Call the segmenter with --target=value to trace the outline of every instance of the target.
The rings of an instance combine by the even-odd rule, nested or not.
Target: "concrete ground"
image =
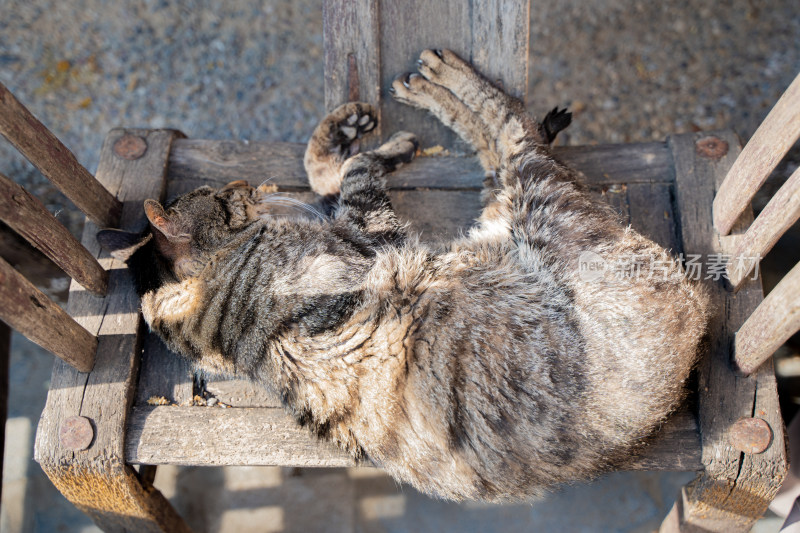
[[[93,172],[105,132],[114,126],[176,127],[195,138],[234,138],[304,142],[323,112],[321,8],[314,0],[208,2],[146,0],[140,4],[93,0],[31,0],[24,2],[0,0],[0,78]],[[540,113],[557,105],[569,105],[575,113],[574,123],[559,140],[571,144],[660,140],[671,133],[732,127],[746,140],[800,68],[800,14],[795,0],[706,2],[701,0],[656,2],[568,0],[533,4],[529,109]],[[493,506],[437,502],[397,484],[376,470],[261,468],[161,468],[156,483],[197,531],[613,531],[645,532],[656,529],[679,489],[692,476],[684,473],[617,473],[590,484],[567,487],[542,502],[524,505]],[[59,495],[31,458],[36,425],[45,399],[52,357],[19,336],[14,336],[0,527],[1,532],[95,531],[94,525]],[[73,232],[79,232],[83,217],[11,148],[0,141],[0,172],[17,180],[42,199]],[[64,278],[50,277],[40,280],[49,293],[63,298]],[[775,179],[789,174],[800,159],[796,148]],[[757,525],[760,532],[777,531],[781,519],[768,518]],[[796,262],[797,249],[784,246],[779,264]]]

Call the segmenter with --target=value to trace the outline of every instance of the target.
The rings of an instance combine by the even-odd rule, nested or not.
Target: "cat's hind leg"
[[[397,132],[385,143],[374,150],[358,154],[346,160],[342,167],[341,189],[338,208],[335,217],[338,222],[347,224],[374,244],[397,243],[405,238],[405,227],[396,217],[385,189],[385,175],[404,163],[410,162],[414,158],[418,145],[416,138],[413,134],[406,132]]]
[[[350,102],[340,106],[324,118],[314,131],[308,143],[304,158],[304,165],[312,190],[323,196],[339,194],[342,177],[342,166],[346,159],[358,152],[358,140],[374,129],[377,124],[377,114],[374,108],[369,104],[358,102]]]

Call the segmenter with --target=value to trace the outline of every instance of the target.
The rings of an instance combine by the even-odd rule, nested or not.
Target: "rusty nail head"
[[[144,138],[134,135],[126,134],[116,140],[113,146],[113,150],[116,155],[121,158],[131,160],[137,159],[144,155],[147,149],[147,144]]]
[[[727,142],[715,136],[706,136],[696,141],[696,151],[699,156],[710,159],[718,160],[728,153],[729,147]]]
[[[773,435],[772,431],[769,425],[765,420],[758,418],[743,418],[734,423],[729,432],[729,440],[731,445],[735,448],[745,453],[752,454],[756,454],[764,452],[770,445],[772,441]]]
[[[73,451],[79,451],[87,449],[90,445],[94,437],[94,430],[89,419],[81,416],[73,416],[66,419],[62,424],[59,431],[59,436],[60,442],[63,447]]]

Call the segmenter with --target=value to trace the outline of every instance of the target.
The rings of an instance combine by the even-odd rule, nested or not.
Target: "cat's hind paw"
[[[359,139],[375,129],[377,125],[377,112],[372,105],[360,102],[351,102],[339,106],[322,120],[313,133],[306,150],[304,158],[304,164],[311,188],[320,195],[332,195],[339,193],[341,177],[341,166],[345,160],[359,152]]]
[[[338,152],[342,157],[346,158],[357,153],[358,148],[356,141],[375,129],[377,122],[376,111],[372,105],[358,102],[352,102],[340,106],[327,116],[320,125],[329,131],[330,144],[329,149]]]

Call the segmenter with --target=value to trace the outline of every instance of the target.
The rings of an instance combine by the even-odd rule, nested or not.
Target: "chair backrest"
[[[6,87],[0,84],[0,133],[13,145],[95,223],[104,226],[115,226],[121,211],[121,204],[80,164],[69,150],[9,92]],[[93,365],[98,340],[78,324],[72,318],[4,260],[0,257],[0,319],[11,327],[81,371],[90,371]],[[42,203],[23,188],[0,173],[0,219],[23,238],[48,257],[84,288],[97,295],[104,295],[107,289],[108,275],[98,262],[45,207]]]
[[[732,166],[714,199],[713,209],[715,226],[721,235],[726,235],[735,229],[738,219],[773,170],[800,136],[800,75],[799,73],[755,133]],[[800,329],[800,262],[775,287],[736,333],[735,345],[736,363],[743,373],[748,374],[752,372],[792,335]],[[800,217],[800,169],[796,169],[743,234],[737,236],[735,251],[728,260],[727,273],[733,289],[737,290],[751,274],[757,274],[759,260],[768,253],[778,240]]]

